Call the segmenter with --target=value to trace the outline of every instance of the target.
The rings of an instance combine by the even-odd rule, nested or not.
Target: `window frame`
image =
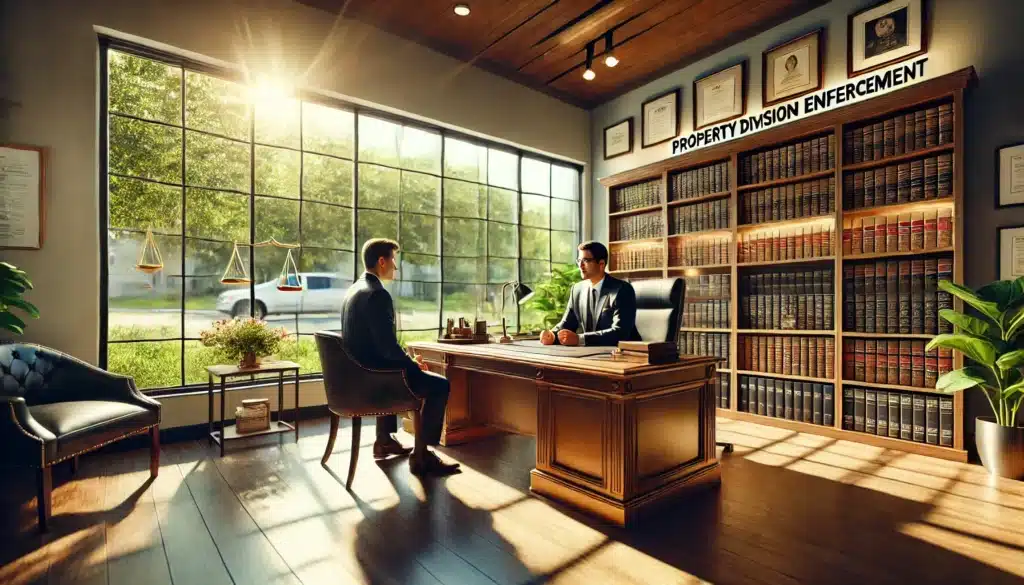
[[[446,284],[487,288],[502,285],[489,282],[489,275],[485,275],[482,283],[464,283],[445,280],[444,219],[460,217],[444,215],[445,181],[454,180],[481,186],[487,198],[484,217],[478,218],[485,226],[493,222],[516,227],[516,278],[522,282],[524,260],[522,248],[523,195],[539,195],[524,190],[522,178],[523,157],[549,164],[548,224],[548,265],[555,265],[552,232],[570,232],[556,229],[551,225],[552,203],[555,198],[553,164],[576,171],[576,234],[582,234],[583,194],[583,166],[513,146],[368,106],[332,97],[304,88],[297,89],[292,97],[299,102],[299,146],[295,147],[267,144],[256,139],[256,109],[249,105],[248,137],[245,141],[198,129],[190,131],[243,143],[249,150],[249,192],[190,185],[186,174],[186,138],[190,132],[186,119],[186,78],[189,71],[237,83],[247,83],[242,73],[227,67],[219,67],[180,55],[105,35],[99,35],[99,176],[100,294],[99,363],[102,368],[108,367],[108,344],[151,341],[146,339],[109,340],[109,213],[111,176],[136,177],[110,172],[110,125],[111,115],[174,128],[182,132],[181,160],[182,170],[181,185],[152,179],[148,182],[181,189],[181,232],[170,237],[181,238],[181,273],[175,277],[181,281],[180,329],[178,339],[158,340],[180,343],[180,385],[143,389],[147,395],[158,396],[194,391],[206,387],[205,383],[185,383],[186,344],[197,340],[185,336],[188,295],[186,264],[186,241],[209,239],[188,235],[186,222],[188,191],[195,188],[247,196],[249,203],[249,241],[256,241],[256,197],[294,201],[299,205],[298,228],[301,242],[304,177],[300,161],[299,193],[296,199],[258,193],[256,189],[256,168],[255,152],[258,147],[278,148],[348,161],[352,166],[352,206],[313,200],[307,202],[350,209],[353,215],[352,248],[359,248],[359,210],[374,211],[359,205],[359,172],[361,163],[434,177],[440,181],[438,215],[402,210],[401,205],[395,210],[379,210],[395,214],[400,232],[402,213],[410,213],[438,218],[439,280],[400,280],[411,283],[418,282],[438,287],[437,328],[402,330],[415,333],[442,329],[445,315],[444,298]],[[109,51],[116,51],[181,68],[181,125],[177,125],[110,111],[109,78]],[[361,159],[359,155],[359,115],[365,115],[440,136],[440,169],[435,173]],[[490,184],[490,176],[483,182],[446,176],[445,144],[448,137],[489,150],[498,150],[516,156],[516,190]],[[302,142],[304,103],[345,110],[353,115],[352,129],[353,149],[351,158],[306,149]],[[490,189],[501,189],[516,193],[516,223],[490,219]],[[353,255],[352,279],[338,278],[353,281],[363,272],[357,250],[339,250]],[[243,386],[265,382],[257,378],[237,380],[232,385]],[[322,380],[322,372],[301,374],[303,380]],[[489,259],[489,234],[486,230],[482,259]],[[255,247],[249,246],[249,270],[255,269]],[[254,274],[248,288],[249,300],[255,298],[256,279]],[[517,329],[521,323],[521,308],[516,304]],[[313,336],[295,329],[294,338]],[[333,250],[337,249],[310,245],[312,249]]]

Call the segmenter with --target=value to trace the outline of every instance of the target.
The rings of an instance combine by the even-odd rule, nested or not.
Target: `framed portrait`
[[[674,139],[679,134],[679,117],[680,89],[676,88],[650,99],[642,103],[642,116],[641,120],[642,132],[642,149]]]
[[[1001,147],[997,149],[996,161],[997,207],[1004,207],[1018,205],[1024,205],[1024,142]]]
[[[710,125],[730,120],[741,116],[745,113],[746,97],[746,61],[698,79],[694,81],[694,129],[697,130]]]
[[[1024,276],[1024,226],[998,227],[997,243],[999,274],[999,280],[1012,280]]]
[[[604,128],[604,159],[606,160],[633,152],[633,118],[631,117]]]
[[[764,107],[818,90],[823,86],[823,71],[822,38],[824,29],[819,29],[788,41],[763,52],[763,63],[762,72],[763,84],[762,99]]]
[[[848,35],[848,76],[853,77],[885,66],[912,58],[926,52],[926,39],[923,0],[886,0],[886,1],[849,16]]]

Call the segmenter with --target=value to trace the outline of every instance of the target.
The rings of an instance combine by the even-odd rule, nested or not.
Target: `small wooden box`
[[[618,345],[619,351],[626,355],[635,355],[647,358],[649,364],[660,364],[678,361],[679,357],[676,344],[671,342],[643,342],[621,341]]]
[[[236,408],[236,431],[241,434],[261,431],[269,429],[270,425],[270,416],[269,399],[265,398],[259,398],[255,399],[248,399],[242,400],[241,406]]]

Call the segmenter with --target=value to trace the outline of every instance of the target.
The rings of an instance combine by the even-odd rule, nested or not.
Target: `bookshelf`
[[[936,311],[945,306],[960,308],[960,302],[933,289],[939,277],[963,283],[964,92],[976,78],[971,67],[914,86],[725,143],[601,179],[610,196],[611,272],[629,280],[682,276],[688,280],[680,351],[723,357],[715,384],[720,416],[959,461],[966,461],[963,394],[948,397],[934,390],[934,379],[948,369],[962,367],[962,357],[923,353],[923,345],[941,330]],[[780,413],[769,416],[766,406],[752,405],[763,381],[766,402],[778,397]],[[641,217],[625,232],[616,220]],[[794,395],[808,401],[806,413],[795,403]],[[636,247],[648,252],[637,261]],[[773,360],[766,357],[770,339]],[[827,357],[828,369],[817,363]]]

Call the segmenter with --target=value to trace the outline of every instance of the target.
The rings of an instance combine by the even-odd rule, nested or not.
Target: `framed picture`
[[[1012,280],[1024,276],[1024,226],[998,227],[997,246],[997,254],[1000,280]]]
[[[1024,143],[1018,143],[997,148],[996,163],[997,207],[1004,207],[1024,204]]]
[[[631,117],[604,128],[604,159],[606,160],[633,152],[633,118]]]
[[[818,90],[823,86],[823,71],[822,38],[824,29],[819,29],[781,44],[762,53],[762,75],[763,81],[762,102],[765,107]]]
[[[726,121],[742,116],[745,112],[746,98],[745,90],[746,82],[746,61],[698,79],[694,81],[694,129],[698,130],[709,125]]]
[[[926,39],[923,0],[888,0],[849,16],[848,35],[848,77],[853,77],[885,66],[912,58],[926,52]]]
[[[44,148],[33,146],[14,144],[0,144],[0,249],[41,249],[43,244],[45,217],[44,201],[46,160]]]
[[[652,98],[642,104],[642,149],[665,142],[674,138],[679,134],[679,117],[680,89],[676,88]]]

